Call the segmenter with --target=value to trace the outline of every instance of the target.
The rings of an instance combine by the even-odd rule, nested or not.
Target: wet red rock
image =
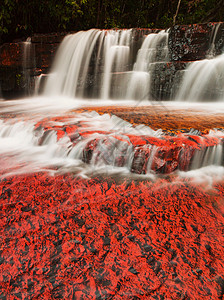
[[[161,129],[173,132],[183,132],[188,131],[192,128],[207,133],[210,129],[217,128],[224,128],[224,114],[221,112],[212,113],[209,111],[203,111],[203,112],[199,109],[195,109],[191,108],[187,109],[179,109],[174,107],[170,108],[159,104],[143,106],[129,106],[125,107],[120,106],[90,107],[77,110],[77,112],[92,111],[96,111],[100,114],[107,113],[111,115],[115,115],[135,125],[144,124],[150,127],[155,130]]]
[[[0,61],[3,66],[16,66],[21,65],[22,59],[22,57],[23,47],[21,43],[11,43],[9,44],[5,44],[0,47]]]
[[[0,294],[2,299],[163,299],[222,299],[224,288],[224,252],[223,248],[224,238],[223,232],[224,228],[224,182],[217,182],[213,189],[178,178],[159,179],[154,182],[147,181],[141,182],[122,180],[118,182],[111,178],[96,178],[89,180],[79,179],[67,174],[53,177],[43,173],[3,178],[0,183],[0,230],[1,234],[0,259],[1,268],[0,275]]]

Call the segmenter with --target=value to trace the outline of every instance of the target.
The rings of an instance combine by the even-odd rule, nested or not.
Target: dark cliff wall
[[[169,48],[169,63],[156,63],[151,80],[152,91],[151,92],[154,99],[170,99],[174,93],[180,81],[181,73],[191,61],[200,60],[205,58],[210,54],[218,55],[222,53],[224,49],[224,23],[209,23],[205,24],[185,25],[176,25],[170,29],[168,48]],[[57,49],[65,34],[53,34],[49,35],[36,35],[30,38],[30,42],[21,42],[4,44],[0,48],[0,90],[4,98],[14,98],[32,93],[34,89],[34,82],[38,75],[48,72],[51,65]],[[134,31],[135,41],[137,43],[141,40],[143,35],[154,31],[149,29],[137,29]]]
[[[50,68],[57,49],[60,43],[66,34],[53,34],[49,35],[34,35],[29,41],[25,42],[8,43],[4,44],[0,47],[0,86],[3,98],[14,98],[32,93],[34,89],[34,82],[36,77],[42,73],[46,73]]]

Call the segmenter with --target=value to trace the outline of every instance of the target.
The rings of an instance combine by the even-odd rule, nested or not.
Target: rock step
[[[95,111],[100,114],[104,114],[107,113],[111,115],[115,115],[120,118],[134,125],[144,124],[155,130],[160,129],[164,130],[164,131],[177,133],[180,132],[188,132],[192,129],[200,131],[204,133],[208,133],[210,129],[219,128],[224,129],[224,112],[220,111],[216,111],[214,106],[212,110],[209,105],[207,108],[205,104],[202,109],[201,105],[181,108],[167,102],[167,105],[161,105],[157,103],[159,102],[153,103],[152,101],[151,105],[143,106],[140,103],[135,106],[113,106],[95,107],[87,107],[80,109],[74,110],[74,112],[80,112]]]
[[[69,137],[71,144],[69,145],[68,154],[73,150],[75,156],[74,146],[79,153],[79,159],[88,164],[98,164],[109,165],[119,167],[128,167],[132,173],[141,174],[153,173],[160,174],[168,174],[178,170],[185,171],[200,167],[212,164],[223,164],[223,156],[220,152],[220,147],[223,148],[224,132],[205,134],[199,132],[190,134],[179,133],[173,136],[164,134],[157,136],[149,135],[121,133],[114,130],[111,131],[86,129],[86,124],[69,122],[69,125],[63,125],[64,121],[68,121],[70,117],[66,116],[65,118],[45,119],[35,125],[35,129],[43,132],[39,140],[39,145],[44,145],[53,132],[56,133],[58,141],[65,137]],[[196,155],[201,162],[195,162]],[[218,154],[221,157],[217,158]],[[212,152],[214,155],[210,155]]]

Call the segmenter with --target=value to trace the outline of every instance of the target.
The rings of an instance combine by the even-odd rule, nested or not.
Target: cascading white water
[[[33,61],[34,57],[33,52],[32,54],[33,49],[31,41],[31,40],[30,36],[24,43],[23,41],[23,68],[24,82],[26,93],[27,94],[29,95],[31,90],[31,74],[30,72],[31,68],[35,66],[35,62]]]
[[[78,97],[83,98],[88,87],[88,80],[93,80],[96,85],[95,89],[101,86],[97,96],[107,99],[109,96],[111,81],[111,73],[125,68],[129,61],[129,56],[130,36],[131,30],[121,31],[110,31],[90,30],[86,32],[80,32],[66,37],[60,47],[52,70],[52,73],[47,81],[44,91],[44,95],[65,95],[71,97]],[[93,57],[96,61],[92,61]],[[93,91],[94,95],[96,91]]]
[[[195,102],[202,101],[215,101],[213,100],[223,101],[224,97],[224,54],[215,57],[215,43],[216,39],[221,23],[217,23],[212,30],[210,41],[210,45],[209,49],[207,53],[206,59],[201,60],[191,63],[184,72],[183,78],[179,90],[175,96],[176,100],[181,101]]]
[[[154,33],[147,35],[140,49],[139,49],[136,62],[134,65],[134,67],[133,71],[147,72],[149,69],[149,65],[156,62],[161,61],[166,61],[168,58],[168,38],[169,34],[168,31],[163,30],[158,33]]]
[[[104,56],[104,64],[103,73],[101,97],[103,99],[108,99],[110,96],[110,94],[112,75],[113,72],[125,72],[129,62],[130,47],[131,37],[131,29],[126,31],[116,31],[108,32],[105,37],[104,48],[103,58]]]
[[[213,27],[210,41],[210,47],[207,54],[207,58],[214,58],[215,54],[215,45],[217,34],[219,30],[221,23],[218,23]]]
[[[47,103],[44,98],[42,105],[39,100],[32,99],[35,103],[31,103],[27,100],[17,106],[12,102],[12,106],[4,104],[1,110],[7,113],[16,114],[12,120],[0,120],[0,147],[1,161],[0,172],[5,171],[4,175],[19,172],[30,172],[44,170],[48,170],[56,167],[62,170],[72,169],[79,173],[92,172],[94,167],[95,170],[103,169],[107,166],[112,167],[116,167],[115,161],[118,156],[122,154],[125,148],[124,157],[128,160],[132,153],[132,148],[125,134],[140,135],[146,135],[161,136],[161,130],[155,131],[145,126],[140,126],[135,128],[128,123],[116,117],[111,117],[106,114],[101,116],[96,113],[73,114],[70,118],[59,121],[51,121],[52,127],[57,126],[83,123],[84,125],[82,130],[94,132],[89,137],[79,140],[73,145],[67,135],[57,140],[57,133],[54,129],[46,134],[44,130],[36,128],[37,122],[41,120],[44,115],[49,116],[53,116],[62,111],[64,104],[59,104],[58,108],[51,102]],[[89,141],[92,141],[97,138],[100,141],[94,151],[93,156],[89,164],[89,168],[83,167],[83,151]],[[25,119],[22,122],[20,116],[16,117],[17,112],[22,112]],[[129,172],[128,164],[125,164],[121,171]],[[116,139],[115,136],[127,139],[123,141]],[[44,110],[43,107],[44,101],[46,105]],[[70,101],[67,108],[71,107]],[[125,149],[128,144],[129,150]],[[108,135],[105,131],[110,133]]]
[[[44,95],[64,95],[72,97],[77,94],[78,85],[80,79],[82,87],[84,87],[87,75],[86,69],[88,68],[89,62],[97,39],[101,32],[97,30],[91,30],[87,32],[79,32],[73,35],[69,35],[65,37],[64,41],[59,48],[52,70],[52,74],[48,78],[44,91]]]
[[[53,103],[46,103],[50,108],[40,109],[43,106],[38,102],[29,107],[28,101],[24,102],[23,106],[17,107],[14,105],[6,107],[6,113],[16,114],[23,109],[24,120],[16,116],[11,120],[0,121],[0,147],[1,161],[0,172],[7,172],[3,175],[19,172],[30,172],[44,170],[50,170],[53,172],[70,170],[85,176],[94,172],[118,172],[128,174],[132,173],[143,174],[150,176],[155,176],[155,163],[162,167],[164,163],[163,156],[160,156],[160,147],[152,143],[144,144],[140,146],[135,146],[131,140],[132,138],[155,139],[164,139],[164,133],[160,130],[155,131],[146,126],[139,125],[135,127],[119,118],[115,116],[109,116],[108,114],[100,115],[95,112],[89,113],[79,113],[70,115],[61,113],[58,119],[47,119],[42,123],[42,116],[55,116],[65,105],[54,107]],[[216,138],[220,136],[218,143],[210,147],[205,147],[200,150],[196,150],[194,154],[188,170],[193,170],[211,166],[218,166],[222,164],[223,160],[223,132],[211,132],[207,137]],[[58,138],[58,128],[65,128],[71,126],[77,126],[78,131],[75,131],[71,136],[67,135]],[[187,145],[183,143],[179,157],[180,163],[191,151]],[[44,129],[39,125],[37,126],[38,121],[51,130]]]
[[[224,54],[211,59],[207,59],[199,61],[193,62],[185,71],[182,83],[178,92],[176,96],[176,100],[192,102],[203,101],[220,100],[220,101],[224,99]]]
[[[222,164],[223,154],[223,146],[220,144],[218,144],[218,145],[200,150],[197,150],[192,161],[191,168],[193,170],[199,169],[199,168],[211,165],[218,165],[218,166]]]
[[[30,171],[56,167],[63,170],[67,168],[75,168],[82,173],[88,168],[96,170],[108,168],[114,169],[118,167],[126,172],[140,172],[144,167],[144,174],[155,174],[155,159],[161,171],[164,165],[164,160],[159,155],[160,148],[156,145],[149,143],[140,147],[135,147],[130,143],[128,133],[137,136],[161,137],[161,132],[155,132],[147,127],[135,127],[115,117],[111,118],[107,115],[100,116],[96,114],[79,114],[74,116],[73,123],[85,123],[85,129],[92,132],[92,134],[73,143],[67,136],[58,139],[56,128],[62,123],[52,123],[53,129],[45,135],[43,131],[36,130],[35,125],[45,114],[54,116],[72,108],[78,103],[85,103],[84,98],[96,98],[111,104],[110,98],[117,99],[147,99],[150,93],[150,82],[155,63],[168,61],[168,50],[167,46],[169,33],[164,31],[157,34],[149,34],[143,37],[138,53],[133,54],[133,30],[91,30],[86,32],[80,32],[66,37],[60,47],[51,74],[45,77],[46,81],[44,92],[45,98],[40,104],[40,99],[33,99],[29,102],[21,100],[16,103],[7,102],[7,106],[1,102],[1,113],[15,113],[15,117],[12,123],[5,121],[0,124],[0,138],[2,146],[0,150],[2,157],[9,161],[10,156],[13,156],[11,168],[20,166],[20,170]],[[222,73],[224,57],[220,56],[210,60],[204,60],[191,65],[192,70],[186,72],[189,76],[184,82],[183,87],[184,91],[180,92],[179,98],[200,99],[205,96],[205,87],[216,86],[220,91],[224,85]],[[223,151],[222,136],[218,144],[201,150],[196,150],[190,168],[192,170],[207,166],[223,164]],[[26,115],[25,121],[21,121],[20,116],[16,115],[21,113]],[[179,157],[189,150],[183,143],[183,150]],[[57,104],[58,95],[64,102]],[[199,77],[206,72],[207,76]],[[39,82],[42,80],[44,76],[41,76]],[[199,82],[201,86],[198,92]],[[222,93],[216,98],[222,97]],[[51,94],[55,97],[47,97]],[[80,102],[76,98],[81,98]],[[89,106],[91,101],[87,101]],[[65,122],[65,126],[70,125]]]
[[[40,74],[39,76],[36,76],[35,81],[34,95],[37,96],[41,93],[43,89],[44,83],[45,82],[48,75],[44,74]]]
[[[134,60],[131,56],[133,44],[133,30],[110,30],[106,31],[96,30],[90,30],[85,32],[79,32],[75,34],[67,36],[62,43],[57,54],[53,68],[45,87],[44,92],[45,95],[65,95],[70,97],[108,99],[112,98],[119,99],[141,99],[149,94],[150,84],[150,70],[152,70],[152,64],[158,61],[167,60],[168,52],[167,48],[168,38],[168,32],[162,31],[157,34],[153,33],[144,37],[142,45],[137,56],[136,63],[130,62]]]
[[[154,63],[168,60],[168,38],[169,34],[164,29],[157,34],[153,33],[148,35],[145,39],[141,47],[138,51],[137,59],[132,71],[129,83],[130,87],[127,92],[126,98],[131,99],[136,99],[140,100],[149,98],[150,88],[150,75],[153,71],[153,67]]]

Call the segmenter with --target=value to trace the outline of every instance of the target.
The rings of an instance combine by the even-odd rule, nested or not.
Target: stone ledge
[[[135,125],[143,124],[148,126],[155,130],[160,129],[169,131],[178,132],[182,130],[186,131],[190,131],[192,129],[198,130],[202,132],[208,133],[210,129],[218,128],[220,129],[224,129],[224,111],[218,111],[220,112],[213,111],[213,112],[209,109],[204,108],[203,113],[200,105],[197,107],[190,107],[178,108],[174,105],[161,105],[157,102],[152,102],[152,105],[141,106],[141,102],[135,106],[118,106],[92,107],[88,107],[76,110],[74,112],[95,111],[101,114],[107,113],[111,115],[115,115]]]
[[[221,54],[224,47],[224,23],[208,23],[204,24],[184,25],[176,25],[170,29],[169,41],[169,45],[170,61],[188,61],[204,59],[209,54],[209,50],[214,36],[216,26],[219,26],[216,36],[215,41],[214,50],[214,54],[217,55]]]

